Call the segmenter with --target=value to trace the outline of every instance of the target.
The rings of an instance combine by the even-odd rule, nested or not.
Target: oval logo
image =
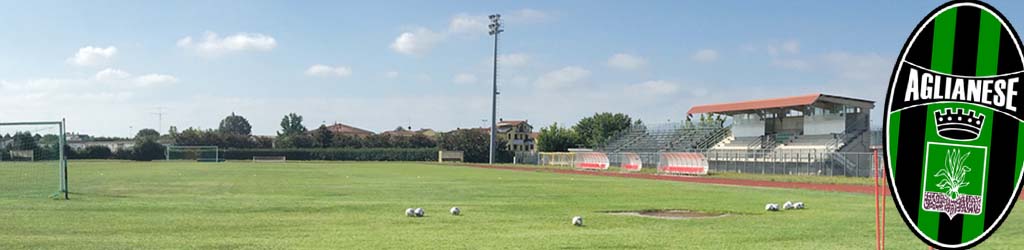
[[[953,1],[938,7],[919,23],[904,45],[891,77],[886,102],[884,129],[886,138],[884,150],[892,196],[905,223],[923,241],[936,248],[964,249],[978,245],[994,232],[1006,218],[1020,192],[1024,159],[1024,100],[1024,85],[1021,81],[1024,59],[1021,54],[1019,37],[1005,17],[990,5],[974,1]]]

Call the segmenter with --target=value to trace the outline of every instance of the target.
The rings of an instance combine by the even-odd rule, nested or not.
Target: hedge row
[[[291,148],[289,149],[222,149],[220,153],[222,158],[230,160],[250,160],[255,156],[284,156],[289,160],[338,160],[361,161],[437,161],[437,149],[433,148]]]

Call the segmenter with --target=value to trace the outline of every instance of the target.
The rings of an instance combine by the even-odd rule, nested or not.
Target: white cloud
[[[453,82],[459,84],[472,84],[477,82],[477,80],[478,80],[476,76],[472,74],[461,73],[456,75],[455,75],[453,79]]]
[[[306,75],[311,76],[327,76],[346,77],[351,76],[352,72],[351,68],[344,66],[331,66],[319,64],[315,64],[308,68],[305,72]]]
[[[650,96],[667,95],[676,93],[680,88],[676,83],[668,81],[660,80],[653,80],[635,84],[629,85],[625,88],[625,92],[633,95],[642,96]]]
[[[134,80],[137,86],[144,87],[157,86],[169,84],[177,82],[179,80],[175,77],[170,75],[160,74],[147,74],[138,77]]]
[[[504,67],[520,67],[524,66],[529,62],[530,58],[528,55],[520,53],[513,53],[511,54],[505,54],[499,55],[498,60],[499,58],[499,64]]]
[[[119,69],[109,68],[100,71],[95,74],[94,79],[101,81],[106,81],[121,80],[129,78],[132,75],[128,73]]]
[[[546,73],[538,78],[536,82],[536,86],[542,89],[556,89],[570,87],[576,84],[580,81],[588,77],[591,73],[591,72],[583,68],[576,66],[563,67],[564,68]]]
[[[768,45],[766,49],[769,54],[774,56],[786,53],[787,54],[798,54],[800,51],[800,45],[799,41],[795,40],[788,40],[781,43],[777,44]]]
[[[397,78],[399,76],[399,72],[397,71],[389,71],[384,73],[384,77],[391,79]]]
[[[784,69],[797,70],[806,70],[811,68],[811,64],[805,60],[797,59],[773,59],[772,64],[776,66]]]
[[[91,66],[100,64],[105,62],[115,55],[118,51],[116,47],[110,46],[104,48],[98,47],[88,46],[79,49],[75,54],[75,55],[65,60],[69,63],[80,66]]]
[[[223,37],[214,32],[206,31],[201,41],[196,41],[191,36],[187,36],[178,40],[176,45],[183,48],[193,49],[204,55],[218,55],[230,52],[249,51],[267,51],[271,50],[277,46],[276,39],[270,36],[258,33],[249,33],[241,32],[229,36]]]
[[[512,12],[507,18],[510,21],[514,23],[533,23],[542,22],[546,21],[550,19],[551,15],[546,12],[538,10],[532,9],[527,8]]]
[[[438,43],[444,38],[444,35],[425,28],[419,28],[412,31],[402,33],[394,40],[390,46],[396,52],[409,55],[422,55],[428,52]]]
[[[624,53],[618,53],[613,55],[608,59],[607,64],[608,66],[619,69],[628,70],[638,69],[644,67],[648,62],[643,58],[635,55]]]
[[[889,76],[889,72],[891,69],[891,59],[886,58],[874,53],[864,54],[856,54],[845,52],[834,52],[823,55],[823,60],[838,73],[838,77],[842,79],[857,80],[880,80],[885,81]]]
[[[714,61],[718,59],[719,55],[717,51],[712,49],[702,49],[698,51],[691,57],[691,58],[696,61],[701,62],[710,62]]]
[[[482,35],[487,34],[488,30],[489,20],[484,16],[476,16],[465,14],[459,14],[452,18],[449,23],[448,32],[458,34],[473,34]]]
[[[800,49],[800,46],[799,41],[793,40],[788,40],[790,41],[785,41],[781,46],[782,50],[789,53],[799,53]]]

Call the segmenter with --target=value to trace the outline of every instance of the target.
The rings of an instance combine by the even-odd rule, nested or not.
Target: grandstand
[[[810,94],[799,96],[696,106],[689,110],[688,115],[703,114],[723,115],[731,117],[730,134],[705,152],[713,170],[721,171],[754,172],[768,172],[766,166],[784,165],[782,173],[787,174],[799,173],[814,174],[841,172],[845,175],[866,175],[870,170],[861,166],[870,163],[868,151],[871,139],[869,113],[874,106],[872,101],[822,94]],[[771,173],[781,173],[772,169]]]

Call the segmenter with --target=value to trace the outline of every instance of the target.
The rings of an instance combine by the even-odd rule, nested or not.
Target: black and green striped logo
[[[1012,209],[1020,191],[1024,161],[1024,99],[1024,83],[1020,83],[1024,69],[1019,37],[1006,18],[988,4],[975,1],[952,1],[937,8],[922,20],[904,45],[891,77],[887,99],[884,127],[886,135],[885,152],[892,194],[904,221],[915,234],[929,245],[939,248],[965,249],[978,245],[996,230]]]

